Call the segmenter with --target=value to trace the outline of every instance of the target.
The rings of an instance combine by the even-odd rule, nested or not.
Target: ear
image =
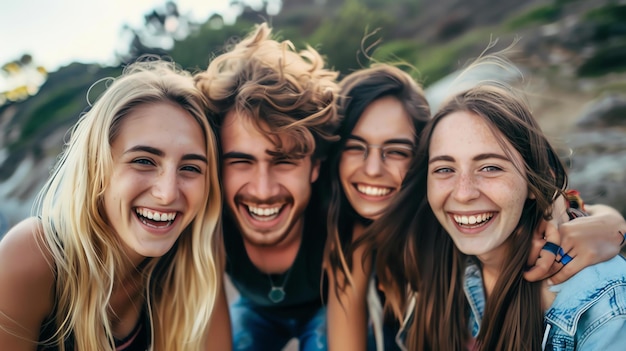
[[[536,195],[532,192],[530,188],[528,190],[528,194],[527,198],[532,200],[536,200]]]
[[[310,182],[313,183],[318,179],[320,170],[321,160],[318,158],[311,158],[312,166],[310,178]]]

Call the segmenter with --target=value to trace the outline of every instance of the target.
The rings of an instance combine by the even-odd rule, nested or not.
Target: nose
[[[261,200],[267,199],[275,195],[277,187],[272,173],[268,167],[258,167],[253,177],[248,184],[248,191],[250,195],[255,197]]]
[[[462,202],[467,202],[477,198],[481,194],[477,187],[475,178],[471,175],[463,173],[458,176],[455,187],[454,192],[454,197],[457,201]]]
[[[155,198],[159,200],[160,204],[169,204],[173,202],[178,198],[179,192],[179,187],[177,173],[176,169],[169,170],[167,169],[162,169],[158,174],[156,178],[152,187],[152,194]]]
[[[384,166],[380,147],[370,147],[369,151],[366,155],[364,161],[364,173],[369,176],[374,177],[378,176],[382,174],[382,170]]]

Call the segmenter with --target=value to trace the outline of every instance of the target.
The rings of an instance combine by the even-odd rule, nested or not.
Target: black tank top
[[[304,317],[316,312],[322,305],[322,297],[320,293],[320,285],[322,277],[322,261],[326,237],[324,217],[315,218],[311,212],[307,211],[304,224],[303,235],[297,255],[292,266],[288,272],[280,275],[272,275],[270,280],[267,274],[260,271],[250,260],[245,249],[242,236],[236,227],[229,218],[224,221],[224,239],[227,257],[227,263],[226,270],[233,284],[241,295],[255,305],[258,309],[268,311],[275,315],[288,317]],[[284,284],[285,299],[278,302],[273,302],[268,295],[272,288],[272,280],[275,287]]]
[[[122,339],[115,339],[115,351],[144,351],[148,350],[151,340],[150,323],[146,308],[144,308],[136,325],[129,335]],[[57,324],[52,316],[44,322],[40,331],[38,351],[56,351],[60,349],[57,344],[49,344],[55,340],[50,340],[57,330]],[[70,351],[74,351],[74,338],[72,333],[64,340],[65,350]]]

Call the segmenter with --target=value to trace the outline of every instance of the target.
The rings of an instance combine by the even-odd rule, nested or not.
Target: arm
[[[221,350],[228,351],[232,350],[232,335],[230,318],[224,285],[222,282],[222,286],[218,294],[212,317],[207,335],[207,350]]]
[[[575,349],[581,351],[595,351],[599,350],[606,351],[623,351],[626,344],[626,315],[618,315],[604,323],[587,337],[576,343]]]
[[[11,229],[0,242],[0,349],[4,350],[25,351],[36,351],[42,321],[51,313],[53,302],[54,274],[41,247],[42,243],[37,233],[40,228],[38,219],[31,218],[23,221]]]
[[[586,205],[585,210],[589,213],[589,217],[581,217],[561,224],[558,229],[562,236],[561,245],[570,256],[575,258],[550,279],[556,284],[565,281],[585,267],[605,261],[614,257],[620,252],[620,246],[623,236],[619,234],[620,228],[623,233],[626,228],[626,221],[617,210],[605,205]]]
[[[344,274],[333,267],[326,267],[329,284],[327,310],[328,350],[332,351],[351,350],[366,350],[368,329],[367,327],[368,319],[366,299],[371,268],[371,262],[366,262],[365,269],[362,263],[365,247],[361,244],[353,254],[351,278],[353,283],[337,294],[335,292],[337,274]]]
[[[618,232],[626,230],[626,220],[614,209],[605,205],[585,205],[585,210],[590,216],[576,218],[570,221],[568,220],[566,202],[556,200],[552,223],[558,225],[559,233],[558,237],[544,238],[542,232],[545,225],[539,228],[533,241],[533,248],[529,256],[529,264],[532,268],[525,274],[525,278],[530,281],[537,281],[550,277],[552,283],[560,283],[566,280],[584,268],[591,265],[607,260],[618,255],[623,236]],[[556,260],[554,255],[541,249],[547,240],[562,247],[564,251],[574,259],[565,266]]]

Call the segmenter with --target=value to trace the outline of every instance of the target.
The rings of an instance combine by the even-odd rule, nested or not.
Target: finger
[[[561,239],[560,247],[561,246],[565,252],[570,252],[575,246],[576,242],[576,238],[572,237],[577,233],[572,233],[572,227],[570,222],[564,223],[559,226],[558,229]]]
[[[550,284],[559,284],[565,281],[589,265],[586,262],[583,258],[570,253],[566,253],[562,258],[561,256],[559,265],[563,268],[550,277]]]
[[[546,242],[541,249],[541,254],[535,262],[534,266],[530,267],[530,269],[523,274],[526,280],[533,281],[537,281],[542,280],[552,275],[561,269],[561,265],[554,264],[556,259],[558,250],[560,247],[554,243],[550,242]]]
[[[547,251],[556,257],[557,253],[562,252],[562,248],[558,245],[549,241],[547,241],[541,249]]]
[[[557,227],[553,224],[549,222],[545,221],[543,221],[545,224],[545,228],[544,233],[546,241],[554,243],[558,245],[559,246],[561,246],[561,236],[559,231]]]
[[[538,226],[533,233],[533,237],[531,249],[527,261],[527,267],[533,267],[540,256],[542,248],[546,242],[545,237],[545,230],[547,222],[542,220]]]
[[[559,247],[560,237],[557,228],[551,224],[545,224],[546,229],[544,233],[546,240],[540,251],[539,256],[531,267],[524,274],[524,278],[529,281],[537,281],[545,279],[557,273],[563,266],[555,261]]]
[[[556,260],[564,265],[567,265],[572,260],[572,256],[569,255],[562,247],[558,247],[557,254],[558,252],[558,256]]]

